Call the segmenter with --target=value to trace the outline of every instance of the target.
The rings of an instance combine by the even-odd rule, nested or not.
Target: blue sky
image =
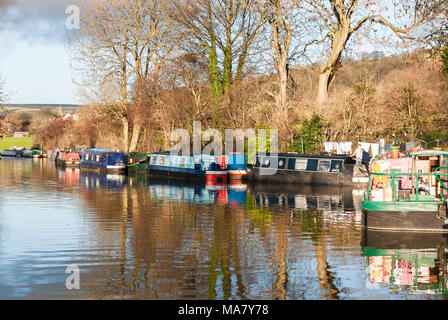
[[[10,92],[9,103],[19,103],[30,104],[34,103],[69,104],[75,104],[79,102],[75,97],[75,93],[76,89],[72,82],[71,71],[69,65],[69,59],[63,43],[30,42],[25,39],[15,38],[17,39],[8,39],[7,50],[3,51],[0,57],[0,70],[6,81],[6,88]],[[5,35],[4,33],[0,35],[2,40],[9,38],[11,34]]]

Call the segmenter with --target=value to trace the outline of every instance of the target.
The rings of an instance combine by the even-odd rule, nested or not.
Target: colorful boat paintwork
[[[359,187],[364,187],[368,181],[368,170],[367,165],[357,165],[353,159],[346,155],[303,155],[288,153],[274,156],[270,155],[257,155],[255,165],[249,169],[249,179],[262,182],[266,182],[294,184],[329,185]]]
[[[227,183],[227,170],[222,168],[216,158],[210,155],[201,155],[201,154],[190,156],[172,155],[167,152],[162,153],[155,153],[150,155],[150,160],[147,168],[150,175],[158,177],[173,178],[180,178],[192,181],[204,182],[208,184],[223,184]]]
[[[124,171],[126,167],[124,153],[116,152],[110,152],[106,149],[99,149],[98,148],[87,150],[82,152],[82,158],[80,164],[81,169],[89,169],[103,171]]]
[[[232,153],[232,154],[225,155],[226,160],[228,175],[229,180],[243,180],[247,179],[248,176],[247,171],[247,163],[245,155],[240,154],[236,153]]]
[[[447,207],[446,201],[448,193],[448,151],[425,150],[412,153],[410,158],[389,159],[376,163],[372,163],[367,192],[362,204],[364,227],[371,229],[425,232],[448,232]]]
[[[75,152],[58,152],[58,155],[56,159],[56,165],[64,167],[79,167],[81,159],[79,154]]]

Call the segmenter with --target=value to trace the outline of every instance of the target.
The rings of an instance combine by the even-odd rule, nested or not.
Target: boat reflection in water
[[[73,186],[78,185],[80,176],[80,169],[78,168],[59,168],[58,173],[58,178],[60,182],[64,182],[65,185],[69,186]]]
[[[362,215],[361,208],[362,190],[352,188],[348,187],[340,188],[332,186],[315,186],[307,185],[295,186],[289,185],[287,186],[255,184],[250,186],[251,192],[254,196],[256,204],[261,208],[274,206],[289,209],[297,209],[315,211],[321,211],[332,214],[349,213],[354,215],[356,221],[361,221]]]
[[[366,229],[363,231],[362,248],[362,253],[365,258],[367,269],[368,286],[377,287],[381,284],[387,284],[390,289],[390,293],[401,293],[403,290],[411,294],[448,294],[447,259],[447,243],[448,235],[441,233],[418,233],[396,232],[377,231]]]
[[[246,202],[247,185],[240,183],[227,185],[223,184],[222,185],[190,184],[182,184],[164,180],[149,179],[148,182],[149,193],[151,198],[155,200],[171,201],[182,202],[200,205],[209,204],[245,204]]]
[[[112,174],[98,173],[85,171],[81,171],[79,177],[80,175],[80,180],[83,187],[87,189],[123,189],[127,182],[127,176],[120,174]]]

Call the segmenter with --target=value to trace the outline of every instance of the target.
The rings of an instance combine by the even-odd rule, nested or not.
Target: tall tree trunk
[[[232,56],[230,44],[225,48],[224,53],[223,69],[222,76],[222,84],[223,92],[227,92],[230,88],[230,87],[232,80]]]
[[[210,48],[209,49],[209,67],[210,73],[209,77],[210,87],[211,93],[213,97],[218,97],[222,92],[222,87],[220,79],[220,74],[218,66],[218,60],[216,48],[216,44],[214,39],[212,39]]]
[[[126,46],[123,47],[123,52],[121,64],[122,72],[121,77],[122,75],[121,84],[121,95],[123,112],[122,116],[123,132],[124,152],[128,152],[129,144],[129,133],[128,104],[128,80],[127,61],[126,59],[128,50],[127,50]],[[125,36],[125,44],[127,43],[127,33]]]
[[[128,152],[129,150],[129,123],[127,118],[122,118],[123,130],[123,136],[124,152]]]
[[[279,86],[277,98],[277,108],[278,114],[279,114],[282,121],[286,120],[286,116],[288,99],[287,93],[288,77],[287,71],[285,63],[281,62],[281,65],[278,66],[278,70]]]
[[[317,99],[318,105],[323,105],[328,99],[328,94],[329,82],[331,71],[331,69],[326,69],[328,70],[322,69],[319,75],[318,92],[318,93]]]
[[[334,39],[332,44],[331,53],[326,63],[322,66],[320,71],[319,80],[317,100],[318,105],[322,106],[328,99],[328,93],[329,89],[339,67],[341,57],[347,43],[351,35],[350,26],[346,20],[345,22],[341,23],[340,29],[333,35]]]
[[[129,149],[129,152],[133,152],[135,151],[139,140],[141,129],[142,128],[141,124],[135,123],[133,127],[131,141]]]
[[[245,64],[248,52],[248,48],[244,48],[243,52],[241,53],[239,57],[237,66],[236,73],[234,80],[237,81],[241,80],[243,77],[243,73],[244,69],[243,69]]]

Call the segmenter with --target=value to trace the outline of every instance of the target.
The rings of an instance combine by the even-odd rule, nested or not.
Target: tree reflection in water
[[[363,193],[350,189],[328,188],[315,188],[304,186],[248,185],[209,186],[151,180],[143,176],[86,173],[77,169],[57,170],[51,161],[2,160],[0,164],[0,179],[2,198],[0,205],[4,207],[0,221],[0,230],[24,230],[22,225],[14,225],[18,213],[10,210],[25,201],[30,206],[40,206],[50,195],[53,202],[46,202],[47,207],[39,212],[27,211],[30,228],[25,230],[37,251],[45,249],[46,254],[34,255],[22,261],[18,256],[9,261],[10,254],[0,250],[0,262],[19,261],[30,278],[45,275],[45,269],[34,267],[43,265],[58,269],[62,265],[73,264],[81,266],[81,290],[75,293],[62,290],[65,279],[64,269],[57,281],[45,283],[45,291],[32,283],[20,283],[20,287],[28,287],[31,296],[81,298],[118,299],[122,298],[141,299],[344,299],[377,297],[388,298],[395,290],[398,268],[403,276],[408,267],[416,285],[426,280],[439,289],[432,291],[439,295],[445,295],[446,259],[442,256],[427,254],[436,252],[437,244],[426,246],[425,259],[413,260],[417,255],[396,254],[403,246],[403,239],[389,239],[372,247],[372,236],[367,244],[360,224],[359,197]],[[16,243],[3,232],[0,236],[0,248],[15,248]],[[379,288],[365,284],[380,279],[377,274],[381,268],[386,268],[391,276],[382,279]],[[8,267],[0,270],[0,279],[16,279]],[[410,284],[409,290],[400,290],[399,297],[407,297],[420,288]],[[396,247],[384,248],[384,242]],[[77,222],[66,223],[67,217]],[[65,218],[60,221],[53,218],[59,216]],[[41,221],[53,221],[43,225]],[[428,260],[433,264],[424,265]]]

